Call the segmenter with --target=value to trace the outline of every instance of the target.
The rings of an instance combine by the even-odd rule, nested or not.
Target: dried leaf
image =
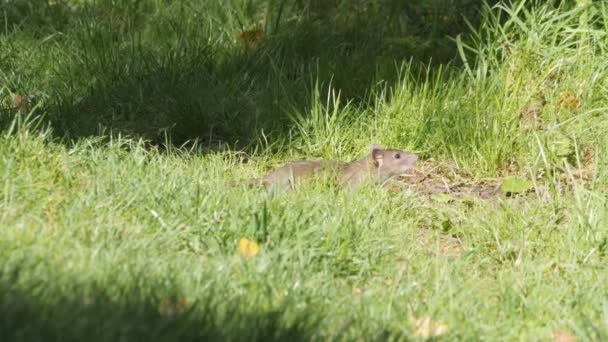
[[[443,336],[448,330],[448,326],[442,323],[433,321],[430,317],[426,316],[419,319],[414,320],[412,327],[415,336],[425,338]]]
[[[563,332],[558,331],[554,331],[556,332],[553,332],[553,341],[556,342],[575,342],[577,341],[576,337]]]
[[[264,30],[262,29],[254,29],[252,30],[248,30],[240,32],[239,36],[242,43],[246,45],[247,47],[252,48],[256,47],[258,42],[264,37]]]
[[[579,97],[572,91],[571,90],[567,90],[562,92],[559,94],[559,106],[560,108],[564,108],[569,110],[573,110],[579,108],[581,105],[581,101]]]
[[[523,118],[525,120],[530,122],[534,122],[542,112],[546,102],[543,98],[533,98],[529,104],[525,106],[521,109],[520,114]]]
[[[260,250],[260,246],[255,242],[244,238],[239,241],[238,246],[238,254],[247,258],[256,256]]]
[[[583,162],[586,164],[590,164],[594,161],[595,155],[595,148],[592,146],[584,146],[583,151]]]
[[[161,315],[166,316],[172,316],[182,312],[188,308],[191,304],[187,298],[183,297],[181,299],[175,300],[169,298],[165,298],[160,301],[158,310]]]
[[[441,255],[448,257],[459,257],[462,253],[464,248],[460,239],[456,238],[442,238],[439,246]]]
[[[12,96],[13,107],[22,113],[25,113],[29,111],[29,100],[27,96],[25,96],[16,94]]]
[[[444,257],[453,258],[460,257],[464,251],[464,246],[460,238],[449,235],[435,235],[430,230],[425,233],[421,233],[419,238],[417,238],[421,245],[427,252],[429,254],[436,257]]]

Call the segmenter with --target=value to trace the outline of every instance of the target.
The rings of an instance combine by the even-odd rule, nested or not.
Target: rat
[[[418,155],[395,149],[383,149],[380,145],[372,144],[369,148],[369,153],[365,158],[348,163],[340,161],[324,160],[304,160],[291,162],[275,169],[262,178],[257,178],[246,181],[246,184],[271,186],[283,189],[287,189],[295,182],[308,179],[321,174],[331,174],[335,175],[341,188],[355,187],[366,182],[378,183],[382,184],[389,179],[405,173],[414,167],[418,159]],[[238,183],[232,183],[233,187]]]

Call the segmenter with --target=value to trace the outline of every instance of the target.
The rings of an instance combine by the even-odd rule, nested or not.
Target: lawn
[[[555,4],[527,1],[483,6],[467,1],[313,1],[83,1],[0,1],[0,341],[233,340],[487,340],[608,341],[608,63],[608,7],[602,1]],[[364,186],[354,191],[340,189],[331,179],[303,184],[292,192],[271,192],[259,187],[227,186],[229,182],[262,176],[268,169],[296,159],[336,159],[349,161],[365,157],[371,142],[410,151],[421,157],[413,173],[393,180],[387,187]]]

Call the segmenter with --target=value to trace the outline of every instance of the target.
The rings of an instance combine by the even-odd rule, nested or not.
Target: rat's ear
[[[369,152],[372,153],[375,151],[373,150],[382,150],[382,148],[379,144],[373,143],[371,144],[370,144],[369,148]]]
[[[383,151],[379,145],[370,145],[370,155],[375,167],[381,167],[383,164]]]

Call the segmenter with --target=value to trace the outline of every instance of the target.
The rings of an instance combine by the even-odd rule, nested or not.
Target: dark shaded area
[[[0,9],[2,28],[2,34],[7,34],[6,29],[12,30],[27,30],[31,32],[38,32],[42,36],[54,31],[60,31],[68,27],[70,22],[71,6],[64,3],[59,5],[51,5],[47,0],[16,0],[12,1],[4,1],[0,2]]]
[[[317,330],[318,320],[310,313],[303,314],[286,323],[282,309],[261,312],[247,311],[235,303],[220,303],[210,294],[207,301],[185,302],[176,296],[156,301],[152,298],[142,301],[137,301],[137,293],[132,294],[133,300],[118,302],[112,300],[101,290],[78,297],[59,296],[43,302],[34,296],[35,288],[27,293],[12,289],[4,283],[0,287],[0,340],[7,341],[196,341],[308,341]]]
[[[99,1],[92,7],[79,7],[65,3],[50,5],[45,0],[5,2],[0,9],[5,15],[3,26],[36,37],[44,37],[53,32],[62,32],[51,40],[65,49],[61,52],[43,56],[46,63],[36,66],[24,66],[17,55],[7,56],[0,62],[13,91],[22,94],[42,93],[39,112],[45,112],[57,134],[70,138],[109,133],[144,137],[162,145],[167,137],[176,145],[194,139],[206,142],[221,140],[233,144],[254,142],[261,130],[271,142],[289,134],[292,122],[288,114],[307,112],[311,105],[315,81],[319,82],[322,96],[330,87],[340,91],[344,103],[350,101],[360,106],[370,106],[372,92],[398,80],[398,69],[402,63],[410,61],[419,69],[455,60],[457,54],[454,44],[449,38],[467,30],[465,19],[474,25],[479,22],[482,8],[479,2],[470,0],[398,1],[310,0],[276,1],[266,24],[264,38],[233,44],[229,43],[234,37],[218,34],[216,26],[205,26],[205,18],[214,10],[194,1],[175,2],[156,12],[150,3],[135,0],[121,5],[108,1]],[[251,17],[255,14],[255,8],[266,1],[251,2]],[[243,24],[242,30],[257,28]]]
[[[109,273],[98,272],[97,276],[87,276],[66,272],[64,265],[53,262],[46,251],[15,243],[9,240],[0,240],[0,260],[4,261],[0,270],[0,341],[242,341],[261,341],[310,340],[318,330],[321,312],[312,312],[308,309],[297,309],[292,297],[281,298],[279,303],[276,298],[269,298],[252,288],[258,295],[238,295],[215,277],[217,270],[209,270],[209,274],[201,275],[203,292],[188,297],[184,294],[177,274],[169,267],[162,273],[158,273],[157,265],[126,261],[113,265],[99,264],[95,267],[108,267]]]

